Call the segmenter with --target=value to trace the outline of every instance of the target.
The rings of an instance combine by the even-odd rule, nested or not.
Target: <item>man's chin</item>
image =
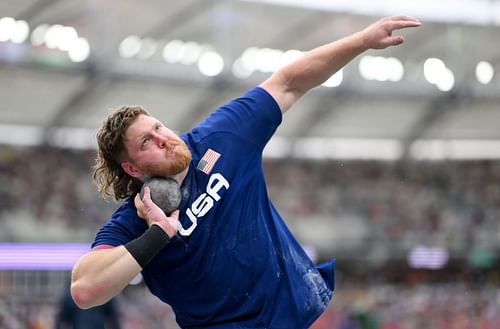
[[[172,167],[170,171],[171,175],[169,176],[174,176],[179,174],[186,170],[188,168],[191,161],[191,156],[188,152],[188,154],[184,155],[182,159],[176,163],[176,165]]]

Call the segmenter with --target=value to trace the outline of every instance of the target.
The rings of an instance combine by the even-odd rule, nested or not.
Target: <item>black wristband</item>
[[[131,255],[132,255],[143,269],[158,253],[162,249],[169,243],[170,239],[160,226],[153,224],[150,228],[145,231],[141,236],[127,243],[125,247]]]

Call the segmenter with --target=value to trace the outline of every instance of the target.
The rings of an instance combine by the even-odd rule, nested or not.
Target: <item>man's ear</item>
[[[126,173],[132,177],[137,178],[141,177],[143,176],[143,172],[136,167],[136,166],[131,163],[127,161],[121,163],[121,166]]]

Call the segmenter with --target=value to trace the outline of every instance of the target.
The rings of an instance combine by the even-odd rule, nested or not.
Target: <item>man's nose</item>
[[[164,148],[166,146],[168,139],[168,138],[160,134],[156,134],[155,137],[156,140],[158,145],[160,148]]]

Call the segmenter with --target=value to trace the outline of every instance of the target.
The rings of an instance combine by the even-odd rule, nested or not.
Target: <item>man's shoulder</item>
[[[117,225],[126,227],[131,230],[141,230],[147,225],[137,216],[137,211],[132,198],[128,198],[114,211],[109,220],[106,224],[108,226],[115,226]]]
[[[96,236],[92,247],[99,245],[110,245],[115,246],[124,244],[133,239],[141,235],[147,228],[147,224],[137,216],[136,209],[133,203],[133,200],[127,200],[117,208],[108,221],[101,227]]]
[[[112,214],[112,218],[119,217],[132,217],[136,215],[136,210],[135,206],[133,202],[133,198],[132,197],[128,197],[128,198],[124,200]]]

